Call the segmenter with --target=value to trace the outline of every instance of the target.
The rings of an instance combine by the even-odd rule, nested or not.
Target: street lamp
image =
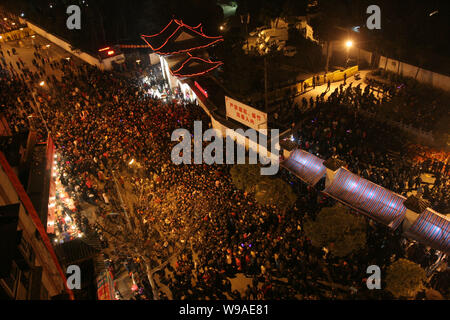
[[[353,45],[353,41],[351,40],[347,40],[345,44],[346,48],[346,67],[348,66],[349,54],[350,49]]]

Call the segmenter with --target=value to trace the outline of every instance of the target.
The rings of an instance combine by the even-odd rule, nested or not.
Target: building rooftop
[[[192,27],[185,24],[180,20],[174,19],[169,22],[169,23],[163,30],[156,34],[152,35],[141,35],[142,38],[155,53],[162,55],[171,55],[185,52],[189,52],[200,49],[209,47],[224,40],[222,36],[211,37],[204,34],[200,23],[197,27]]]

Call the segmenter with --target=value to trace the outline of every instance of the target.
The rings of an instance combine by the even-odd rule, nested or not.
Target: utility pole
[[[243,24],[245,24],[245,35],[247,50],[247,54],[249,50],[248,32],[248,25],[250,21],[250,13],[248,13],[246,18],[244,15],[242,15],[240,16],[242,25]],[[245,21],[244,23],[244,19],[246,19]]]
[[[118,184],[117,180],[113,171],[111,171],[114,182],[115,183],[116,191],[118,195],[124,212],[130,232],[133,230],[128,213],[126,209],[126,207],[121,194],[120,188]]]
[[[40,104],[38,100],[37,98],[36,100],[36,94],[34,90],[32,92],[32,96],[35,103],[35,105],[41,118],[41,119],[43,122],[47,131],[47,133],[50,133],[50,131],[47,125],[47,123],[44,118],[41,111]]]
[[[264,76],[265,94],[265,112],[267,113],[269,112],[268,107],[268,84],[267,67],[267,54],[265,54],[264,57]]]
[[[249,47],[248,34],[249,36],[248,29],[248,25],[250,21],[250,14],[249,12],[247,16],[246,27],[246,32],[247,48],[247,52],[249,51]]]
[[[330,49],[332,45],[332,41],[327,41],[327,48],[326,61],[326,65],[325,69],[326,73],[328,73],[329,67],[329,61]]]

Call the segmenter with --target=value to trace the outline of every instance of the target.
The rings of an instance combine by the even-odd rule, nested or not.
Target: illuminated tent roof
[[[314,186],[324,175],[326,173],[326,169],[323,163],[325,161],[309,153],[299,149],[298,150],[293,151],[289,158],[281,163],[281,167],[282,166],[291,172],[299,178],[305,182]]]
[[[218,42],[223,41],[223,37],[221,36],[214,37],[208,36],[203,33],[201,24],[195,27],[192,27],[185,24],[180,20],[173,19],[161,32],[153,35],[141,35],[142,38],[155,53],[162,55],[169,55],[187,52],[211,46]]]
[[[197,76],[202,75],[218,67],[224,63],[220,62],[214,62],[209,59],[202,58],[193,56],[188,53],[188,57],[187,58],[171,67],[170,68],[172,75],[182,78]]]
[[[397,228],[403,220],[407,209],[403,204],[405,198],[358,176],[341,167],[338,171],[333,181],[324,191],[325,193],[381,223],[386,225],[393,229]]]
[[[433,210],[429,208],[421,214],[406,233],[410,237],[419,241],[433,248],[450,254],[450,221]]]

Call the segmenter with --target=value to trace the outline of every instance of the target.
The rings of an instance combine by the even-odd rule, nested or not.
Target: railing
[[[4,33],[0,33],[0,43],[3,42],[19,40],[23,39],[30,36],[34,34],[34,31],[29,28],[25,25],[18,26],[18,29],[10,31]]]

